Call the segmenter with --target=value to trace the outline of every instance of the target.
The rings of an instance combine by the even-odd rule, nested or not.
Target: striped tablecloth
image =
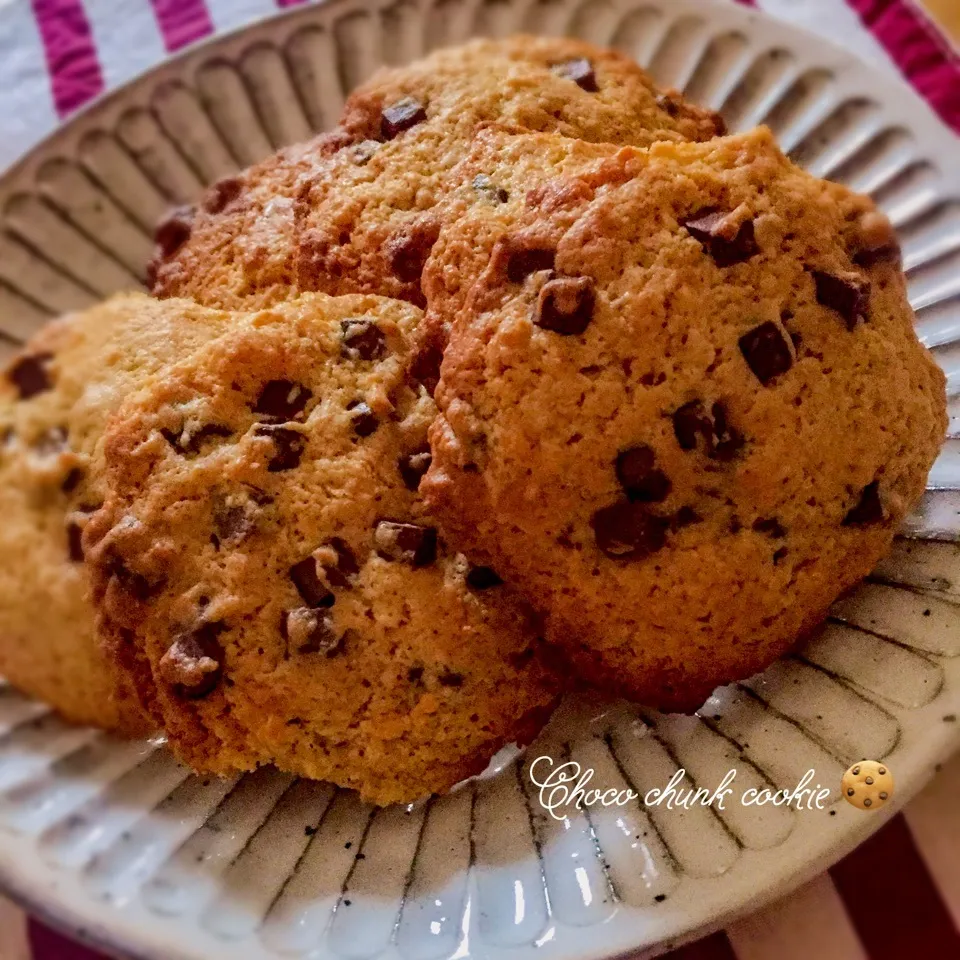
[[[792,896],[669,956],[676,960],[960,960],[960,761],[957,757],[908,808],[850,856]],[[301,0],[0,0],[0,171],[89,100],[125,82],[184,46],[225,30],[233,29]],[[923,6],[904,0],[740,0],[842,42],[864,59],[901,73],[945,124],[960,134],[960,61],[951,43],[960,45],[960,0],[923,0]],[[0,960],[99,960],[98,956],[36,923],[0,897]]]

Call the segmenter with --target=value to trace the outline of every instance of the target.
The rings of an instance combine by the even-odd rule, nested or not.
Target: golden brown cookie
[[[659,91],[644,72],[626,56],[575,40],[518,36],[503,40],[477,40],[463,46],[441,50],[409,66],[381,70],[348,98],[339,129],[291,149],[213,187],[195,213],[177,213],[159,231],[152,286],[158,296],[189,296],[211,306],[252,308],[313,289],[333,294],[376,293],[423,305],[420,276],[443,217],[435,208],[447,192],[450,171],[463,156],[478,126],[491,121],[531,130],[547,130],[588,141],[646,145],[656,140],[707,139],[723,130],[718,115],[689,105],[676,93]]]
[[[487,260],[453,328],[436,397],[442,414],[431,431],[433,464],[421,488],[449,536],[489,561],[548,615],[546,636],[564,647],[588,679],[660,708],[687,709],[699,705],[715,686],[760,671],[824,616],[836,596],[871,571],[920,493],[945,431],[944,377],[914,334],[895,235],[868,199],[809,176],[783,157],[766,129],[705,143],[658,143],[647,151],[625,148],[579,176],[555,176],[552,135],[525,135],[511,151],[545,156],[539,185],[530,185],[522,214],[497,235],[475,229],[473,212],[447,229],[484,239]]]
[[[86,597],[88,578],[81,547],[81,529],[104,497],[96,450],[106,420],[141,378],[218,332],[223,315],[180,300],[160,303],[137,294],[117,297],[81,313],[70,315],[44,327],[9,365],[0,381],[0,512],[5,518],[0,530],[0,672],[18,688],[51,704],[67,719],[135,735],[148,731],[148,721],[98,649],[94,627],[94,614]]]
[[[436,407],[415,376],[415,329],[420,312],[410,305],[369,296],[307,296],[258,313],[238,316],[230,332],[171,370],[149,379],[112,423],[105,442],[111,495],[84,531],[106,636],[177,754],[196,769],[226,773],[272,762],[284,770],[355,788],[376,804],[410,800],[445,789],[481,770],[502,744],[531,739],[550,711],[560,684],[542,659],[539,627],[528,610],[490,570],[472,567],[441,538],[415,490],[430,460],[425,438]]]

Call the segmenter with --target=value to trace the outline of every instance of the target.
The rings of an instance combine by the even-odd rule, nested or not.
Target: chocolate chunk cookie
[[[161,303],[140,295],[128,295],[59,320],[41,329],[0,376],[0,553],[0,671],[14,686],[53,705],[66,719],[134,735],[147,732],[150,725],[135,700],[98,648],[93,610],[87,598],[89,580],[80,536],[91,514],[104,500],[97,447],[106,421],[141,379],[221,331],[222,314],[177,299]]]
[[[701,143],[659,143],[647,151],[623,148],[579,175],[557,172],[564,150],[551,135],[495,135],[485,149],[492,181],[510,175],[494,163],[495,155],[541,157],[540,183],[527,184],[522,211],[496,229],[478,206],[447,228],[435,269],[460,274],[460,288],[473,288],[454,322],[436,397],[442,414],[431,430],[432,463],[419,489],[440,517],[441,528],[523,590],[547,615],[547,637],[565,647],[583,674],[594,682],[664,709],[697,707],[715,686],[759,671],[821,619],[836,596],[871,571],[921,492],[945,430],[944,376],[915,337],[894,232],[868,199],[805,174],[781,155],[767,130]],[[466,245],[481,251],[472,258],[458,255]]]
[[[436,207],[446,196],[451,168],[462,158],[480,124],[496,121],[526,130],[545,130],[588,141],[645,145],[657,140],[708,139],[722,130],[720,117],[657,90],[647,75],[628,57],[578,41],[520,36],[502,40],[478,40],[464,46],[441,50],[406,67],[381,70],[348,98],[339,127],[308,144],[290,149],[211,189],[193,214],[177,210],[160,230],[152,269],[154,293],[161,296],[190,296],[205,304],[230,308],[268,304],[305,291],[381,294],[424,305],[421,276],[443,219]],[[501,189],[491,185],[488,198],[480,187],[476,199],[496,203],[506,198]]]
[[[86,527],[83,540],[106,635],[177,754],[196,769],[227,773],[271,762],[285,770],[355,788],[374,803],[406,801],[447,788],[482,769],[504,743],[532,738],[548,713],[560,685],[542,657],[539,625],[506,584],[475,572],[446,542],[415,491],[435,405],[415,376],[417,308],[371,296],[305,296],[265,312],[238,316],[230,332],[146,384],[113,421],[105,442],[110,496]]]

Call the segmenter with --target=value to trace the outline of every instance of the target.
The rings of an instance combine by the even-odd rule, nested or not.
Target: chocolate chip
[[[391,270],[400,280],[406,283],[418,282],[431,251],[439,236],[440,224],[436,218],[428,217],[411,224],[389,238],[384,247]]]
[[[217,545],[233,546],[242,542],[253,534],[261,517],[263,505],[270,500],[266,497],[241,492],[231,494],[216,501],[213,512],[213,522]]]
[[[53,354],[46,352],[20,357],[7,371],[7,379],[17,388],[20,400],[29,399],[52,388],[52,382],[48,376],[47,365],[53,358]]]
[[[656,103],[658,107],[672,117],[680,116],[682,105],[677,94],[672,91],[666,91],[656,95]]]
[[[554,65],[551,69],[559,76],[573,81],[582,89],[587,92],[595,92],[599,90],[593,65],[590,61],[584,58],[577,58]]]
[[[300,607],[289,611],[285,614],[283,622],[283,632],[290,645],[300,654],[319,653],[331,658],[341,650],[345,634],[336,631],[331,613],[304,607]]]
[[[506,203],[509,199],[509,193],[503,188],[497,186],[487,174],[480,173],[476,175],[472,183],[474,189],[487,200],[498,203]]]
[[[898,264],[902,263],[902,253],[900,245],[894,242],[877,248],[860,250],[853,255],[853,261],[857,266],[868,268],[883,262]]]
[[[290,568],[290,576],[298,592],[307,605],[312,608],[327,607],[332,606],[335,600],[334,596],[327,586],[318,576],[317,563],[314,557],[310,556],[299,562]]]
[[[217,638],[224,628],[222,623],[203,625],[190,633],[177,637],[160,660],[159,671],[161,678],[172,687],[175,694],[188,699],[196,699],[206,696],[216,688],[223,676],[224,652]]]
[[[689,451],[699,449],[712,459],[724,462],[733,459],[743,446],[744,442],[742,435],[728,424],[725,406],[720,402],[714,402],[708,411],[702,401],[694,399],[681,407],[672,415],[674,432],[681,449]]]
[[[374,433],[379,425],[379,420],[366,403],[362,401],[353,401],[346,407],[350,413],[354,431],[359,437],[366,437]]]
[[[772,554],[772,561],[775,567],[788,555],[788,547],[780,547]]]
[[[111,552],[106,558],[106,569],[113,585],[119,590],[139,602],[146,602],[162,585],[162,581],[153,582],[143,575],[133,570],[128,566],[126,561],[115,552]]]
[[[553,270],[555,263],[555,250],[539,247],[532,247],[528,248],[520,246],[513,248],[508,244],[506,273],[509,280],[514,283],[521,283],[532,273],[545,270]]]
[[[258,424],[255,429],[256,435],[269,437],[275,448],[275,453],[270,459],[267,466],[268,472],[281,472],[294,469],[300,464],[307,439],[305,435],[297,431],[281,425],[273,424]]]
[[[196,210],[191,206],[185,205],[170,209],[156,226],[154,237],[158,256],[163,259],[171,257],[189,240],[192,230]]]
[[[767,321],[753,329],[739,339],[739,346],[742,354],[751,370],[761,383],[765,386],[778,376],[791,368],[793,361],[789,343],[780,328],[773,321]]]
[[[45,457],[57,455],[67,449],[67,431],[65,427],[58,425],[47,429],[33,442],[33,449],[38,454]]]
[[[178,432],[167,429],[161,429],[161,433],[168,442],[177,450],[188,456],[194,456],[200,453],[207,441],[216,438],[225,438],[232,435],[232,430],[228,427],[218,424],[206,424],[191,432],[186,427],[182,427]]]
[[[321,562],[323,570],[329,584],[334,587],[345,588],[350,586],[353,578],[360,570],[355,556],[348,544],[340,538],[333,538],[325,545],[335,553],[335,559],[333,564]]]
[[[864,526],[883,522],[888,518],[880,497],[879,481],[873,481],[862,490],[858,503],[847,513],[843,521],[843,526]]]
[[[849,331],[854,330],[859,322],[866,319],[871,286],[870,282],[858,274],[850,272],[835,274],[814,270],[813,275],[818,303],[837,312],[844,320]]]
[[[398,461],[398,469],[406,487],[413,492],[417,491],[421,480],[431,465],[432,457],[429,448],[423,448],[413,453],[401,456]]]
[[[748,260],[759,252],[755,239],[753,220],[746,220],[737,227],[736,232],[731,235],[732,229],[725,224],[731,212],[712,208],[700,212],[696,217],[683,222],[683,226],[704,248],[719,267],[725,267]]]
[[[778,519],[774,517],[772,518],[759,518],[753,522],[752,529],[754,532],[763,533],[773,538],[782,538],[786,536],[786,531]]]
[[[374,540],[377,550],[384,559],[408,563],[415,567],[423,567],[431,564],[436,560],[437,546],[437,532],[435,528],[384,520],[377,523],[374,532]]]
[[[217,214],[221,212],[240,195],[243,187],[243,179],[238,176],[227,176],[217,181],[207,190],[202,202],[203,209],[212,214]]]
[[[427,114],[423,104],[414,97],[404,97],[404,98],[383,109],[381,115],[381,135],[386,140],[392,140],[399,134],[426,120]]]
[[[641,504],[625,500],[596,511],[591,521],[598,548],[609,556],[618,559],[639,559],[649,555],[662,548],[665,542],[668,523],[662,518],[649,513]]]
[[[480,591],[488,589],[497,586],[502,585],[503,581],[492,568],[483,566],[476,566],[471,568],[466,577],[466,584],[473,589]]]
[[[642,444],[621,452],[615,462],[616,476],[628,498],[635,501],[656,502],[664,500],[671,491],[671,482],[664,472],[656,467],[654,451],[648,446]]]
[[[419,665],[408,668],[407,678],[410,683],[419,683],[422,679],[424,671],[424,667]]]
[[[701,517],[693,508],[687,505],[682,505],[671,518],[670,526],[674,530],[678,530],[696,523],[701,522]]]
[[[437,678],[439,684],[446,687],[457,688],[461,687],[465,679],[462,674],[445,669]]]
[[[349,155],[353,162],[360,166],[365,166],[372,158],[381,145],[377,140],[365,140],[349,146]]]
[[[368,361],[379,359],[385,354],[386,337],[374,321],[364,318],[352,318],[341,321],[341,354],[350,359]]]
[[[425,343],[418,350],[411,363],[409,371],[411,378],[422,383],[429,395],[433,396],[440,378],[440,372],[443,356],[443,350],[434,343]]]
[[[84,470],[79,467],[74,467],[68,471],[61,484],[61,489],[63,493],[68,494],[74,492],[84,478]]]
[[[73,562],[83,562],[84,556],[82,541],[83,526],[75,521],[67,521],[66,530],[68,545],[68,553],[69,559]]]
[[[312,396],[312,392],[301,384],[286,380],[271,380],[263,388],[253,408],[253,413],[281,421],[289,421],[299,418]]]
[[[585,277],[561,277],[547,281],[540,290],[536,307],[534,322],[538,327],[563,335],[578,335],[584,332],[592,319],[595,303],[594,285],[592,279]]]

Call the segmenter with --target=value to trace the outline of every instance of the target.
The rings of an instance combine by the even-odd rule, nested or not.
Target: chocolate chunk
[[[170,209],[156,226],[154,240],[157,248],[156,255],[163,259],[170,258],[189,240],[192,230],[196,210],[190,204]]]
[[[283,622],[283,632],[290,645],[300,654],[319,653],[330,658],[340,652],[345,635],[336,631],[332,615],[328,612],[302,607],[286,612]]]
[[[521,283],[532,273],[545,270],[554,270],[556,250],[539,247],[512,247],[508,244],[506,273],[509,280],[514,283]]]
[[[772,554],[772,561],[775,567],[788,555],[788,547],[780,547]]]
[[[599,90],[594,68],[591,62],[584,58],[578,58],[554,65],[551,69],[559,76],[573,81],[582,89],[587,92],[595,92]]]
[[[392,271],[403,283],[414,283],[420,280],[426,262],[439,235],[440,223],[436,218],[427,217],[409,225],[388,239],[384,247]]]
[[[161,429],[161,433],[168,442],[177,450],[188,456],[195,456],[201,452],[206,442],[215,438],[225,438],[232,435],[232,430],[228,427],[218,424],[206,424],[191,432],[184,427],[177,431],[166,429]]]
[[[34,441],[33,448],[36,453],[45,457],[57,455],[67,449],[67,429],[60,425],[49,428]]]
[[[786,531],[778,519],[774,517],[772,518],[759,518],[752,523],[752,531],[766,534],[773,538],[782,538],[786,536]]]
[[[83,479],[84,475],[84,469],[77,467],[70,469],[61,483],[61,489],[63,493],[69,494],[75,491]]]
[[[432,457],[429,448],[423,448],[413,453],[401,456],[398,461],[398,469],[406,487],[413,492],[417,491],[421,480],[431,465]]]
[[[651,514],[639,503],[624,500],[596,511],[591,521],[598,548],[609,556],[618,559],[640,559],[657,551],[664,546],[668,524],[663,518]]]
[[[82,540],[83,526],[75,521],[69,520],[66,525],[66,530],[68,546],[68,554],[70,561],[79,563],[84,561],[84,554],[82,544]]]
[[[411,363],[409,371],[411,378],[422,383],[429,395],[433,396],[440,378],[440,371],[443,358],[443,351],[438,345],[431,343],[425,343],[418,350]]]
[[[497,586],[502,585],[503,581],[492,568],[483,566],[476,566],[471,568],[466,577],[466,584],[473,589],[481,591]]]
[[[712,208],[700,212],[696,217],[683,222],[683,226],[704,248],[719,267],[725,267],[748,260],[759,252],[755,239],[753,220],[746,220],[738,226],[734,234],[726,222],[730,215],[729,211]]]
[[[873,249],[860,250],[853,255],[853,261],[857,266],[868,268],[880,263],[887,262],[899,265],[902,261],[902,250],[898,243],[891,244]]]
[[[678,95],[672,91],[666,91],[656,95],[656,105],[671,117],[676,117],[680,115],[682,111],[682,105]]]
[[[301,384],[285,380],[271,380],[263,388],[253,408],[254,413],[280,421],[297,420],[312,397],[312,392]]]
[[[311,555],[290,568],[290,576],[301,597],[310,608],[331,607],[336,599],[325,583],[319,578],[316,559]]]
[[[424,667],[419,665],[408,668],[407,678],[410,683],[419,683],[422,679],[424,671]]]
[[[52,382],[48,376],[47,365],[53,358],[53,353],[44,352],[19,358],[7,371],[7,379],[17,388],[20,400],[29,399],[52,388]]]
[[[693,508],[687,505],[683,505],[677,511],[671,519],[670,525],[673,530],[678,530],[696,523],[701,522],[701,517]]]
[[[128,565],[126,560],[113,550],[106,557],[106,569],[114,587],[138,602],[146,602],[163,584],[163,580],[153,582],[145,576],[131,569]]]
[[[671,482],[664,472],[656,467],[654,451],[648,446],[642,444],[621,452],[615,462],[616,476],[628,498],[634,501],[657,502],[664,500],[671,491]]]
[[[594,285],[592,279],[585,277],[560,277],[548,281],[540,290],[536,307],[534,321],[538,327],[563,335],[578,335],[584,332],[592,319],[595,303]]]
[[[694,400],[680,407],[673,415],[674,432],[681,449],[689,451],[699,449],[712,459],[724,462],[733,459],[743,446],[744,442],[742,435],[731,427],[728,422],[725,407],[721,402],[714,402],[708,411],[701,400]]]
[[[203,209],[212,214],[217,214],[221,212],[240,195],[243,187],[243,179],[238,176],[227,176],[217,181],[207,190],[202,202]]]
[[[437,532],[435,528],[384,520],[377,523],[374,532],[374,540],[377,550],[384,559],[408,563],[415,567],[423,567],[431,564],[436,560],[437,546]]]
[[[345,588],[350,586],[353,578],[360,570],[355,556],[348,544],[340,538],[333,538],[325,545],[335,553],[335,560],[333,564],[321,562],[323,570],[329,584],[334,587]]]
[[[217,638],[224,628],[223,623],[203,624],[193,632],[177,637],[160,660],[159,671],[161,678],[172,687],[175,694],[188,699],[196,699],[206,696],[216,688],[223,676],[224,652]]]
[[[871,286],[870,282],[858,274],[850,272],[835,274],[814,270],[813,275],[818,303],[837,312],[844,320],[848,329],[853,331],[861,320],[866,320]]]
[[[233,546],[242,542],[254,533],[262,514],[262,508],[271,498],[261,495],[258,491],[252,494],[246,491],[242,491],[217,499],[213,512],[213,522],[217,545]]]
[[[381,117],[381,135],[386,140],[392,140],[399,134],[426,120],[427,116],[424,105],[414,97],[405,97],[382,110]]]
[[[843,526],[864,526],[883,522],[888,518],[880,497],[879,481],[873,481],[862,490],[859,502],[846,515],[843,521]]]
[[[379,425],[379,420],[366,403],[362,401],[353,401],[346,407],[350,413],[354,431],[359,437],[366,437],[374,433]]]
[[[379,359],[385,354],[386,341],[383,333],[374,321],[364,318],[352,318],[341,321],[341,354],[349,359],[368,361]]]
[[[476,175],[472,183],[474,189],[482,196],[489,201],[499,203],[506,203],[509,199],[509,193],[503,188],[496,185],[488,175],[481,173]]]
[[[307,440],[306,435],[282,425],[272,424],[258,424],[254,430],[257,435],[269,437],[275,448],[275,453],[270,459],[267,466],[268,472],[281,472],[299,467]]]
[[[789,342],[779,327],[773,321],[767,321],[753,329],[739,339],[740,350],[750,369],[763,385],[767,385],[778,376],[791,368],[793,360]]]
[[[437,676],[438,683],[442,686],[456,688],[461,687],[464,681],[463,675],[445,668],[443,672]]]

